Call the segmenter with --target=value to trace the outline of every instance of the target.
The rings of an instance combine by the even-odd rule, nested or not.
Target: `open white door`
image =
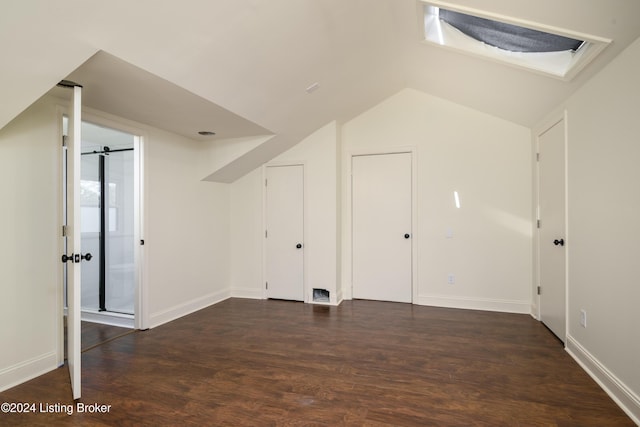
[[[72,105],[69,116],[69,136],[67,143],[67,251],[62,261],[67,263],[67,356],[73,395],[74,400],[81,398],[81,262],[85,257],[81,255],[81,229],[80,190],[81,140],[81,102],[82,88],[77,85],[73,87]]]
[[[539,250],[540,320],[561,340],[565,343],[566,333],[566,266],[565,185],[565,123],[563,119],[538,136],[539,162],[538,168],[539,174]]]

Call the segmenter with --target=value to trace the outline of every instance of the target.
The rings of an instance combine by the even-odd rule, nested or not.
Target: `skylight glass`
[[[427,3],[420,2],[424,7],[424,21],[425,41],[476,56],[480,56],[562,79],[569,80],[609,44],[612,40],[577,33],[544,25],[496,15],[445,3],[438,0],[434,0]]]
[[[506,23],[478,17],[444,9],[439,9],[439,18],[469,36],[477,40],[501,49],[514,52],[542,52],[577,51],[584,41]]]

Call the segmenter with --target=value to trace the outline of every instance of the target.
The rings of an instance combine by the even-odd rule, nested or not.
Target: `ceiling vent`
[[[419,4],[424,12],[424,28],[425,42],[483,58],[489,59],[568,81],[572,78],[591,61],[609,44],[611,40],[536,23],[498,15],[437,1],[421,2]]]

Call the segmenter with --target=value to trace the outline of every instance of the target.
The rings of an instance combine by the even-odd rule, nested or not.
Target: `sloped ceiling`
[[[99,51],[65,79],[82,84],[83,88],[82,98],[83,105],[161,129],[165,129],[192,139],[203,141],[214,139],[223,139],[263,135],[269,135],[269,131],[233,113],[166,80],[123,61],[103,51]],[[216,136],[200,136],[198,131],[214,131]],[[55,89],[56,94],[60,93],[60,89]]]
[[[213,174],[208,179],[229,183],[288,148],[331,120],[345,121],[405,87],[418,89],[529,127],[580,86],[640,35],[640,2],[633,0],[538,0],[455,0],[451,3],[612,39],[613,45],[569,83],[421,43],[419,4],[414,0],[186,0],[180,1],[130,0],[10,0],[0,5],[0,51],[2,55],[0,98],[0,127],[6,124],[64,78],[84,70],[81,66],[98,52],[153,75],[203,101],[183,104],[190,106],[183,112],[197,116],[198,109],[217,108],[234,116],[247,126],[246,135],[267,132],[275,136]],[[173,131],[185,134],[193,124],[181,120]],[[156,108],[156,117],[143,119],[148,123],[162,120],[163,108]],[[310,94],[304,90],[316,81],[320,87]],[[130,112],[108,111],[126,117]],[[101,79],[94,79],[89,84],[98,85]],[[86,92],[92,89],[84,82]]]

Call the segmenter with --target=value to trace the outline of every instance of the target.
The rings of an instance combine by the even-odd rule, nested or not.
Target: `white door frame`
[[[411,220],[411,228],[412,270],[411,274],[412,290],[412,304],[417,303],[419,293],[417,268],[419,231],[417,225],[418,212],[417,207],[417,149],[413,146],[401,146],[375,149],[353,150],[344,153],[343,160],[346,172],[343,182],[344,197],[343,210],[344,214],[342,224],[343,245],[342,268],[343,298],[348,300],[353,299],[353,230],[352,223],[353,219],[352,204],[352,158],[355,156],[376,155],[410,153],[412,165]]]
[[[58,204],[58,225],[64,225],[66,218],[65,218],[67,194],[66,182],[67,176],[65,158],[67,149],[63,144],[64,133],[63,124],[63,116],[67,114],[68,108],[56,105],[56,113],[58,128],[58,138],[57,145],[59,148],[59,156],[58,163],[59,167],[58,192],[57,198]],[[65,302],[65,290],[64,265],[60,261],[58,272],[58,293],[57,297],[58,305],[57,330],[58,335],[57,356],[57,363],[59,367],[64,365],[65,344],[64,327],[64,317],[66,313]],[[58,252],[57,254],[60,260],[61,254],[66,254],[65,242],[65,238],[62,234],[61,228],[57,234],[59,237]]]
[[[83,116],[84,121],[134,135],[134,244],[136,249],[134,253],[134,263],[136,267],[136,279],[134,328],[144,330],[149,328],[148,297],[148,292],[146,280],[145,246],[140,244],[144,239],[145,234],[145,212],[144,208],[146,204],[145,191],[146,178],[144,174],[145,154],[145,142],[148,138],[146,132],[125,120],[108,114],[87,108]]]
[[[312,302],[312,297],[308,283],[308,250],[310,243],[308,238],[307,201],[307,196],[308,192],[306,175],[307,166],[306,161],[272,161],[262,165],[262,179],[261,183],[262,189],[262,281],[262,299],[267,299],[266,279],[267,275],[267,248],[265,234],[267,227],[267,211],[266,207],[267,199],[267,186],[265,185],[267,177],[267,167],[298,166],[302,166],[303,170],[303,234],[304,238],[303,245],[303,302],[306,303]]]
[[[535,212],[536,224],[540,219],[540,169],[537,155],[540,151],[540,137],[560,122],[563,122],[564,130],[564,191],[565,195],[564,202],[565,217],[564,220],[565,240],[570,242],[568,222],[568,189],[568,114],[566,109],[551,116],[539,126],[534,134],[535,138],[533,162],[534,162],[534,178],[535,188],[534,192],[535,202]],[[541,320],[541,297],[537,290],[541,287],[540,280],[541,273],[540,252],[541,248],[540,233],[540,229],[534,224],[535,229],[534,250],[534,278],[533,282],[534,286],[533,293],[536,306],[532,313],[539,320]],[[563,339],[566,347],[566,337],[570,335],[569,326],[569,257],[570,244],[565,247],[565,276],[564,280],[565,296],[565,336]]]
[[[147,138],[147,133],[133,124],[129,124],[126,120],[90,108],[82,107],[82,120],[96,124],[129,133],[136,136],[134,143],[134,214],[136,219],[134,227],[134,241],[138,249],[134,252],[134,262],[136,266],[136,273],[137,281],[134,307],[135,305],[134,328],[144,330],[149,328],[148,295],[148,287],[146,281],[147,269],[144,246],[139,244],[145,235],[145,209],[146,201],[145,188],[146,178],[144,168],[146,158],[145,151],[145,142]],[[64,328],[63,324],[64,304],[62,263],[61,262],[59,277],[60,283],[58,287],[60,292],[58,299],[60,310],[59,314],[58,355],[58,364],[62,365],[64,361]],[[62,165],[62,156],[64,155],[62,147],[62,117],[68,113],[68,106],[57,105],[57,119],[59,124],[60,158],[59,164]],[[62,189],[63,173],[61,169],[59,182]],[[63,240],[60,238],[60,255],[63,250]],[[63,200],[63,193],[61,189],[58,200]],[[63,218],[62,202],[59,217]]]

